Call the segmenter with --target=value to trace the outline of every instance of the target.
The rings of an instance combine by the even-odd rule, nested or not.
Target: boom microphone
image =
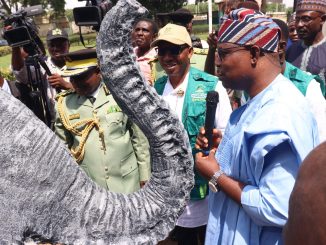
[[[208,147],[204,148],[203,151],[205,155],[208,155],[210,150],[211,150],[213,143],[212,138],[215,119],[216,110],[217,104],[219,101],[219,96],[218,92],[214,91],[210,91],[207,93],[206,102],[206,108],[205,127],[205,136],[208,140]]]

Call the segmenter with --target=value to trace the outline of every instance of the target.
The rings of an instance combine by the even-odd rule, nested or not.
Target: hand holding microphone
[[[213,132],[215,120],[215,116],[216,112],[217,104],[219,101],[219,96],[218,92],[214,91],[210,91],[207,93],[206,102],[206,108],[205,127],[205,137],[207,138],[208,142],[207,147],[203,147],[203,151],[205,155],[208,155],[210,150],[213,148]]]

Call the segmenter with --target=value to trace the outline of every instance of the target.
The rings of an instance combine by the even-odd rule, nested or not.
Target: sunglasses
[[[168,53],[169,53],[173,56],[177,56],[181,54],[180,53],[186,48],[190,46],[186,45],[173,45],[175,46],[163,47],[158,47],[156,48],[158,56],[164,56]]]
[[[222,48],[218,47],[217,50],[217,54],[218,58],[222,61],[226,56],[235,52],[243,50],[250,50],[251,46],[238,46],[238,47]]]

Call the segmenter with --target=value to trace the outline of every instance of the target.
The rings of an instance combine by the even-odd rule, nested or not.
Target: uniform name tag
[[[199,85],[196,89],[196,90],[192,95],[191,93],[191,98],[193,102],[198,101],[205,101],[206,99],[207,94],[206,94],[204,89],[200,86]]]

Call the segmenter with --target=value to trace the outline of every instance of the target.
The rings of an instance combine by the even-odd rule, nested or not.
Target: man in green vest
[[[280,27],[281,31],[281,38],[279,44],[280,61],[282,66],[282,71],[283,75],[289,79],[300,91],[305,97],[310,107],[311,111],[314,115],[317,122],[320,142],[326,141],[326,101],[324,97],[325,95],[325,85],[322,79],[317,75],[313,75],[298,68],[288,62],[286,62],[285,57],[287,42],[289,36],[289,32],[286,23],[281,20],[277,19],[272,20]]]
[[[195,154],[195,141],[200,127],[204,125],[206,108],[206,96],[208,91],[214,90],[219,93],[219,102],[217,106],[215,121],[216,128],[224,131],[231,112],[231,108],[226,90],[215,76],[210,75],[191,66],[190,60],[193,53],[193,49],[190,36],[185,27],[173,24],[168,24],[159,31],[158,38],[150,45],[157,48],[159,63],[167,74],[156,81],[154,86],[157,91],[169,105],[183,123],[189,138],[190,144]],[[206,197],[208,190],[207,185],[207,181],[203,178],[195,171],[195,185],[191,193],[190,199],[183,214],[179,218],[175,231],[175,236],[179,244],[196,244],[199,239],[203,245],[208,215],[208,201]]]
[[[111,95],[109,90],[102,81],[99,68],[97,64],[96,52],[93,48],[70,53],[66,55],[66,67],[61,76],[69,77],[74,89],[62,93],[57,96],[56,110],[55,132],[66,144],[77,162],[90,178],[99,185],[111,191],[121,193],[131,193],[140,189],[150,177],[150,164],[149,147],[147,139],[136,125],[129,120],[127,116],[123,113]]]
[[[192,67],[194,67],[204,72],[206,57],[208,53],[208,45],[206,41],[199,38],[193,35],[192,30],[192,22],[194,17],[192,13],[188,10],[184,8],[181,8],[169,14],[170,20],[173,22],[171,23],[182,26],[186,28],[191,38],[193,50],[193,52],[190,63]],[[154,81],[158,80],[162,76],[166,75],[164,69],[160,65],[157,58],[150,61],[152,68]]]
[[[326,141],[326,101],[324,97],[325,95],[325,85],[321,78],[317,75],[313,75],[310,73],[301,70],[285,60],[285,56],[287,44],[289,33],[288,28],[285,22],[279,19],[273,19],[274,22],[280,27],[281,31],[281,37],[279,43],[279,51],[280,61],[282,68],[282,74],[292,82],[297,88],[305,97],[316,120],[318,127],[319,136],[320,142]],[[248,96],[247,94],[243,94],[241,104],[247,103]]]

